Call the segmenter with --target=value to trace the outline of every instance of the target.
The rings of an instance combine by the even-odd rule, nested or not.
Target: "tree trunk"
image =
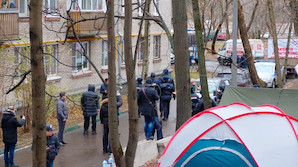
[[[276,68],[275,68],[277,75],[277,86],[278,88],[282,88],[283,86],[281,75],[280,58],[279,57],[278,47],[277,38],[276,27],[274,14],[272,1],[271,0],[267,0],[267,5],[269,12],[269,19],[270,19],[273,41],[274,48],[275,60]]]
[[[125,166],[129,167],[133,166],[137,146],[138,138],[138,116],[137,109],[136,92],[136,88],[135,67],[133,61],[134,61],[132,55],[132,0],[125,0],[125,14],[124,35],[124,40],[125,44],[124,47],[125,53],[125,59],[126,71],[127,79],[128,99],[128,103],[129,125],[129,138],[125,155]]]
[[[251,49],[247,33],[247,30],[245,21],[241,4],[239,0],[238,1],[238,25],[240,32],[241,37],[244,49],[246,56],[248,67],[249,72],[253,85],[259,85],[262,87],[266,87],[266,84],[259,78],[254,64],[254,60]]]
[[[200,76],[200,80],[202,93],[203,97],[204,105],[205,109],[211,108],[211,103],[208,89],[207,76],[205,61],[205,52],[203,39],[202,32],[202,27],[200,19],[200,11],[198,3],[198,0],[192,0],[193,11],[194,17],[193,15],[195,26],[197,43],[198,53],[198,57]]]
[[[33,167],[39,167],[46,166],[46,129],[45,131],[46,123],[46,119],[45,115],[46,111],[45,98],[45,81],[46,79],[44,71],[43,49],[42,26],[42,1],[38,0],[31,0],[29,7],[30,11],[30,18],[29,22],[30,26],[30,40],[31,48],[30,46],[31,60],[32,82],[32,109],[33,115],[32,119],[33,137],[33,143],[34,145],[32,155]]]
[[[255,4],[251,18],[249,23],[247,27],[247,32],[248,32],[254,20],[258,5],[259,5],[259,0],[256,0],[256,4]]]
[[[142,73],[142,77],[144,81],[147,78],[148,74],[148,70],[149,62],[148,64],[149,56],[149,30],[150,24],[149,20],[145,20],[144,37],[144,55],[143,60]],[[145,8],[144,13],[145,17],[146,17],[150,16],[147,14],[150,12],[150,8],[151,0],[146,0],[145,4]]]
[[[232,1],[233,0],[231,0],[226,4],[224,12],[222,12],[222,17],[219,24],[217,28],[213,39],[211,48],[214,55],[215,51],[215,45],[219,31],[221,28],[222,24],[223,24],[225,19],[226,19],[229,6]]]
[[[291,12],[293,16],[294,22],[293,20],[294,24],[294,28],[295,36],[298,36],[298,22],[297,17],[298,19],[298,0],[291,0],[291,6],[292,10]]]
[[[111,143],[111,148],[114,155],[117,166],[123,166],[124,162],[124,158],[121,144],[120,143],[118,129],[118,125],[116,99],[116,76],[115,53],[115,37],[114,8],[114,0],[111,0],[107,1],[107,22],[108,44],[108,76],[109,80],[108,89],[109,91],[108,96],[109,102],[108,102],[109,124],[109,140]]]
[[[172,0],[173,21],[174,35],[175,33],[174,44],[175,66],[176,82],[177,104],[177,111],[176,130],[185,122],[191,117],[191,112],[190,89],[190,80],[189,61],[188,50],[187,27],[187,18],[185,0]]]
[[[229,32],[229,17],[227,16],[225,20],[225,25],[226,25],[226,40],[230,39],[230,32]],[[225,0],[225,3],[227,5],[228,4],[228,0]],[[227,11],[227,12],[229,12]],[[228,13],[227,14],[228,14]]]

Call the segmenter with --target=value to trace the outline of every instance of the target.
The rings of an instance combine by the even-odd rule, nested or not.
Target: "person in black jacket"
[[[56,109],[57,111],[57,118],[59,125],[59,129],[58,136],[60,143],[60,145],[68,144],[64,141],[63,136],[63,135],[65,127],[66,121],[68,118],[68,114],[67,107],[65,101],[66,97],[66,93],[65,92],[61,92],[60,95],[60,97],[57,103]]]
[[[172,94],[174,94],[175,89],[172,78],[168,76],[163,76],[161,79],[160,87],[161,91],[160,104],[161,102],[161,112],[164,117],[162,120],[166,121],[168,118],[170,110],[170,103],[172,96]]]
[[[24,125],[25,121],[25,116],[21,116],[21,121],[19,122],[16,117],[15,112],[15,110],[13,106],[9,106],[7,110],[3,112],[3,118],[2,116],[1,126],[3,133],[3,141],[5,146],[4,151],[4,155],[5,167],[18,167],[18,166],[14,164],[14,156],[15,146],[17,142],[17,127],[20,127]]]
[[[59,151],[60,145],[60,143],[56,135],[54,134],[53,133],[54,128],[53,127],[51,124],[47,124],[46,127],[46,137],[47,141],[46,146],[46,167],[53,167],[54,165],[54,160],[57,155]]]
[[[103,144],[103,153],[111,153],[111,151],[109,141],[109,137],[108,139],[109,133],[109,121],[108,114],[109,116],[108,109],[108,98],[107,98],[103,100],[102,99],[102,103],[100,113],[100,117],[101,123],[102,123],[104,128],[104,132],[102,140]],[[119,115],[119,108],[122,106],[123,102],[121,95],[118,91],[117,93],[117,115]]]
[[[100,90],[101,95],[102,93],[102,100],[105,100],[103,99],[108,98],[108,87],[109,81],[107,77],[105,80],[105,83],[102,84]]]
[[[96,131],[96,117],[98,114],[100,108],[99,103],[99,96],[95,91],[95,86],[91,84],[89,84],[88,87],[88,91],[83,93],[81,100],[81,104],[83,112],[84,118],[84,135],[87,135],[88,133],[90,118],[91,116],[92,118],[92,133],[93,135],[97,134]]]
[[[138,106],[140,111],[143,116],[144,114],[145,122],[144,126],[145,136],[147,140],[153,140],[154,138],[150,135],[152,135],[152,131],[157,117],[156,102],[159,98],[157,91],[155,88],[151,87],[152,81],[151,79],[147,79],[146,82],[145,87],[140,90],[139,90],[137,98]],[[162,126],[158,127],[157,131],[158,135],[161,130],[161,127]],[[157,136],[159,137],[157,138],[163,138],[161,137]]]

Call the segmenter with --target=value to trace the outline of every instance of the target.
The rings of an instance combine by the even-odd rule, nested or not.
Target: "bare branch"
[[[27,75],[31,73],[31,70],[28,71],[23,74],[23,75],[22,79],[12,88],[7,91],[6,94],[8,94],[14,90],[23,83],[24,80],[26,79]]]

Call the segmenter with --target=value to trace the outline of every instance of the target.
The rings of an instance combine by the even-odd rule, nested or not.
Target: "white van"
[[[220,50],[219,49],[218,56],[217,55],[219,64],[230,65],[231,61],[231,55],[233,51],[233,41],[231,38],[229,41],[228,39]],[[252,50],[252,54],[255,60],[256,59],[263,59],[264,57],[264,45],[262,40],[260,39],[249,39],[250,45]],[[243,45],[241,39],[237,39],[237,54],[240,58],[243,55],[244,51]]]

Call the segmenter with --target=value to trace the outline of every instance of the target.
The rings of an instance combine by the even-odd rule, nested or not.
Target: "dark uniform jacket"
[[[20,127],[24,125],[25,121],[23,118],[20,122],[19,122],[16,117],[14,112],[8,109],[9,110],[4,111],[3,114],[1,125],[1,126],[3,133],[3,142],[9,144],[16,144],[17,142],[17,127]]]
[[[142,115],[147,116],[155,117],[156,115],[155,107],[156,105],[156,100],[160,99],[157,93],[156,89],[152,88],[154,87],[145,86],[144,88],[138,91],[138,95],[137,100],[139,109]],[[147,94],[148,100],[146,97]],[[145,91],[145,95],[144,93]]]
[[[102,100],[106,98],[108,98],[108,93],[107,93],[104,91],[108,90],[108,86],[104,83],[104,85],[103,83],[100,89],[100,93],[102,94]]]
[[[82,109],[83,111],[83,115],[88,117],[95,116],[98,114],[97,111],[100,107],[99,104],[99,95],[95,92],[95,86],[90,84],[88,87],[88,91],[83,93],[81,100]]]

